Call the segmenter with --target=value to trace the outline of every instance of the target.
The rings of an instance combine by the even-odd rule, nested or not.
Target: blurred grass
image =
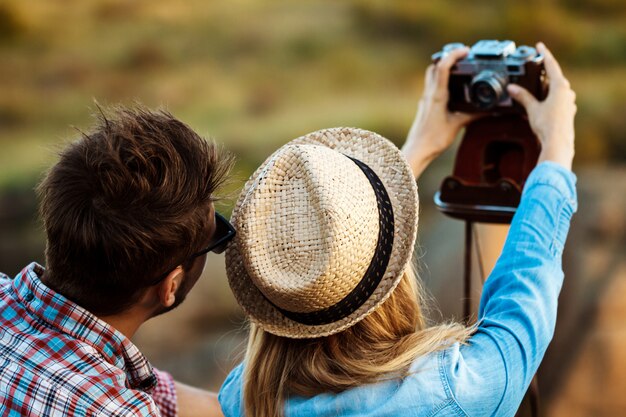
[[[70,125],[88,130],[94,99],[102,104],[133,103],[136,99],[151,107],[164,106],[201,133],[223,143],[240,157],[238,169],[244,177],[279,144],[309,131],[337,125],[352,125],[375,130],[400,144],[410,123],[429,56],[447,42],[460,41],[470,44],[481,38],[506,38],[530,45],[542,39],[554,50],[578,94],[577,164],[618,163],[626,160],[625,122],[619,111],[626,105],[626,7],[623,1],[602,0],[467,2],[452,0],[433,2],[356,0],[340,2],[305,0],[299,2],[239,0],[224,2],[145,0],[132,1],[112,0],[93,1],[2,0],[0,10],[0,187],[32,186],[41,171],[54,160],[54,146],[77,135]]]

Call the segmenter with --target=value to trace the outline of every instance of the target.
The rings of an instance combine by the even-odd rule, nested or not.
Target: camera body
[[[547,96],[548,88],[548,82],[543,62],[544,58],[533,47],[525,46],[516,47],[514,41],[481,40],[472,46],[467,57],[458,61],[451,69],[448,87],[450,96],[448,104],[448,110],[468,113],[485,112],[493,114],[525,114],[524,108],[510,98],[505,87],[510,83],[515,83],[529,90],[538,100],[542,100]],[[464,47],[463,43],[451,43],[444,46],[442,50],[432,55],[432,60],[436,63],[448,53],[454,49]]]
[[[540,151],[540,143],[531,128],[524,108],[508,95],[506,87],[509,83],[515,83],[527,89],[539,100],[544,100],[548,93],[548,82],[542,57],[534,48],[526,46],[516,47],[513,41],[482,40],[473,45],[465,58],[457,61],[451,69],[448,86],[450,99],[447,104],[450,111],[469,113],[484,113],[483,117],[473,121],[467,125],[456,156],[453,173],[444,179],[435,197],[435,203],[441,211],[452,217],[465,220],[492,223],[509,223],[520,201],[524,183],[537,162]],[[445,45],[443,49],[432,56],[433,61],[437,62],[451,51],[464,45],[459,43]]]

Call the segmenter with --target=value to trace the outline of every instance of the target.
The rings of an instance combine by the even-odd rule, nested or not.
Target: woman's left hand
[[[420,175],[430,162],[438,156],[450,146],[461,129],[471,121],[479,118],[480,114],[471,114],[450,112],[447,107],[449,97],[448,86],[450,71],[455,62],[465,57],[470,49],[465,47],[452,50],[436,64],[431,64],[426,71],[424,93],[419,102],[416,116],[402,150],[410,165],[416,178]]]

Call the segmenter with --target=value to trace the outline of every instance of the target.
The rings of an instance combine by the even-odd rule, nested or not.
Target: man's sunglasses
[[[217,254],[220,254],[224,252],[227,246],[228,242],[234,238],[236,232],[232,224],[228,220],[215,211],[215,221],[216,227],[210,242],[207,247],[198,252],[192,254],[188,260],[192,260],[209,252],[213,252]],[[150,286],[157,284],[167,277],[167,275],[174,269],[172,269],[167,272],[159,276]]]
[[[215,221],[216,227],[212,237],[211,241],[207,247],[198,252],[193,254],[190,259],[192,259],[207,253],[212,252],[219,254],[223,253],[225,250],[229,241],[233,239],[236,233],[235,229],[231,223],[219,213],[215,212]]]

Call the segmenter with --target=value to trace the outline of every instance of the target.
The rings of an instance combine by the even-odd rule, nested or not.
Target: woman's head
[[[295,140],[282,147],[266,160],[245,185],[233,212],[232,221],[237,229],[235,240],[226,253],[229,282],[238,301],[254,322],[272,334],[294,338],[312,338],[329,335],[347,329],[374,311],[390,295],[410,261],[416,236],[418,204],[417,189],[410,168],[394,144],[374,133],[356,129],[339,128],[318,131]]]

